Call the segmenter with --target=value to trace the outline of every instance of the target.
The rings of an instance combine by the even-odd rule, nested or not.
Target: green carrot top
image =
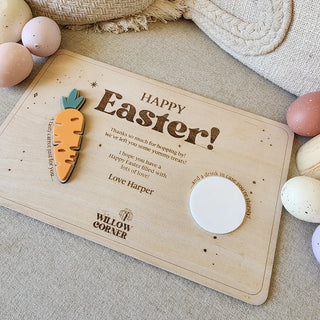
[[[62,104],[64,109],[72,108],[73,109],[79,109],[81,108],[83,104],[85,99],[83,96],[79,96],[79,92],[75,89],[73,89],[69,94],[68,98],[64,97],[62,97]]]

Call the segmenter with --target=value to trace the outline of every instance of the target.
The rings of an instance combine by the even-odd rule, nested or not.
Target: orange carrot
[[[64,110],[59,113],[55,119],[54,123],[53,134],[54,155],[57,175],[60,182],[64,183],[69,179],[77,161],[82,140],[82,135],[84,131],[84,118],[81,112],[79,110],[85,101],[84,97],[79,97],[79,93],[75,88],[69,94],[68,98],[62,97],[62,103]]]

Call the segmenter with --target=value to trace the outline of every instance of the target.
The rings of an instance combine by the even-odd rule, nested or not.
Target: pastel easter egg
[[[9,87],[15,85],[19,83],[29,76],[32,70],[33,66],[33,61],[32,56],[28,49],[21,45],[17,43],[13,42],[6,43],[0,44],[0,87]]]
[[[299,135],[304,136],[314,136],[320,133],[320,91],[308,93],[300,97],[293,102],[290,106],[287,112],[287,122],[292,131]]]
[[[0,43],[11,42],[16,42],[20,41],[21,37],[21,33],[24,26],[32,17],[32,13],[30,8],[26,2],[22,0],[0,0]]]
[[[298,176],[288,180],[282,188],[281,193],[281,197],[282,203],[288,212],[297,218],[304,221],[316,223],[320,223],[320,181],[316,179],[306,176]]]
[[[313,252],[318,262],[320,263],[320,224],[315,230],[312,237],[312,246]]]
[[[32,19],[25,25],[22,31],[22,41],[24,46],[28,48],[31,53],[37,56],[47,57],[55,53],[58,49],[60,45],[61,41],[61,32],[59,27],[55,21],[49,18],[40,16]]]
[[[296,156],[296,160],[297,168],[300,174],[300,175],[304,175],[312,177],[320,180],[320,134],[319,134],[308,141],[301,146],[298,151]]]

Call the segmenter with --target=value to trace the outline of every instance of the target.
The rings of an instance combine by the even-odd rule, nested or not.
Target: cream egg
[[[0,44],[0,87],[9,87],[15,85],[19,83],[29,76],[32,70],[33,66],[33,59],[31,53],[23,46],[17,43],[13,42],[7,42],[9,43]]]
[[[20,41],[21,37],[21,33],[24,26],[32,17],[32,13],[30,8],[26,2],[22,0],[0,0],[0,43],[11,42],[16,42]]]
[[[300,175],[304,175],[312,177],[320,180],[320,134],[319,134],[308,141],[300,147],[298,151],[296,156],[296,160],[297,168],[300,174]]]
[[[25,25],[22,31],[22,42],[24,46],[28,48],[31,53],[37,56],[47,57],[55,53],[58,49],[60,45],[61,41],[61,32],[59,27],[55,21],[49,18],[40,16],[32,19]]]
[[[281,197],[282,203],[288,212],[297,218],[304,221],[316,223],[320,223],[320,181],[316,179],[306,176],[298,176],[288,180],[282,188],[281,193]]]

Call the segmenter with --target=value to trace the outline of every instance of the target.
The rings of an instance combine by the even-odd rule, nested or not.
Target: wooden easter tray
[[[293,134],[285,125],[111,66],[67,51],[61,50],[48,61],[1,127],[0,132],[0,204],[54,226],[83,237],[249,303],[259,305],[267,299],[281,213],[280,190],[287,177]],[[194,184],[206,177],[215,175],[226,177],[238,185],[246,200],[247,210],[243,224],[233,232],[221,235],[211,233],[200,228],[190,214],[189,199]],[[74,87],[87,99],[81,110],[86,120],[80,156],[70,179],[62,185],[56,177],[52,145],[52,130],[54,118],[61,110],[61,96],[67,96]]]

